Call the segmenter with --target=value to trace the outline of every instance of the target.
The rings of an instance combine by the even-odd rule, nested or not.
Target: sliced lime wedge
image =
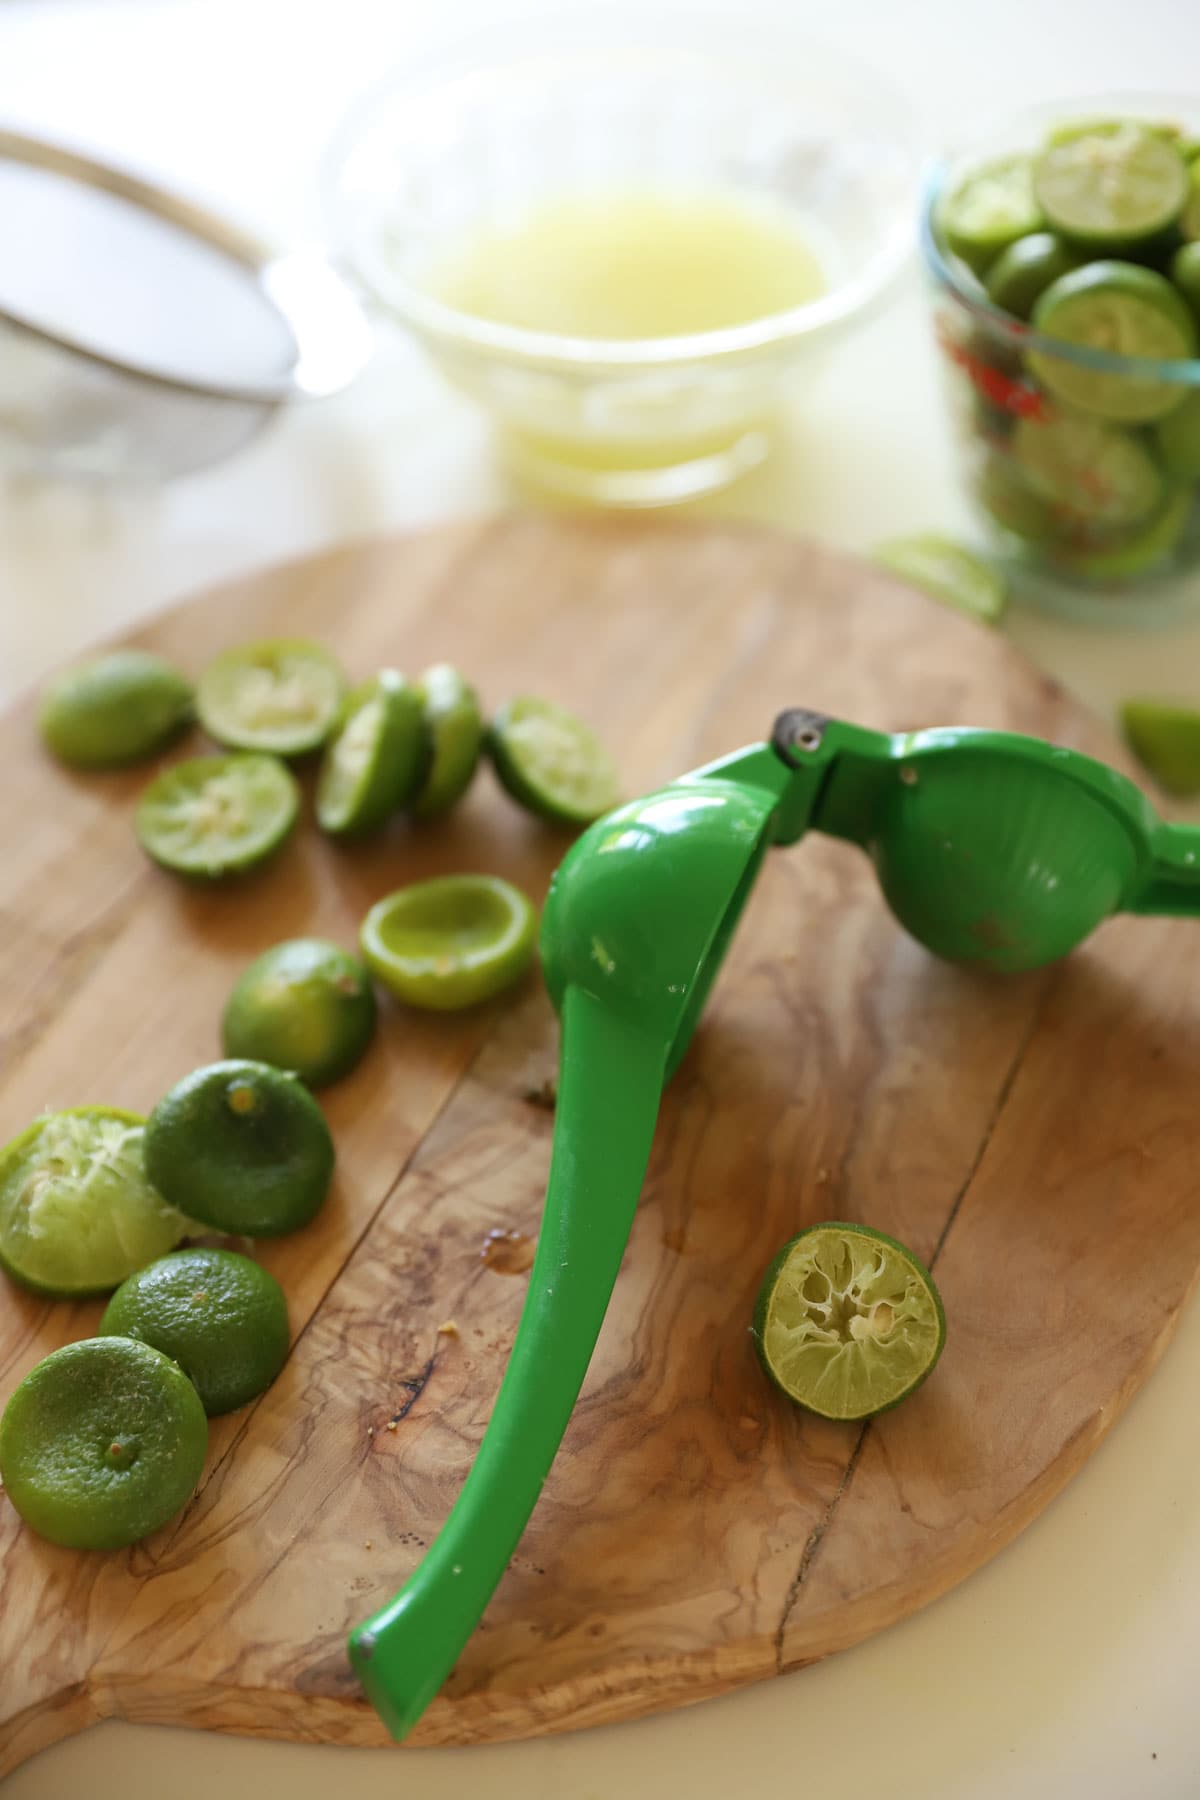
[[[271,856],[291,834],[299,814],[299,790],[287,767],[274,756],[247,754],[195,758],[175,765],[157,776],[142,793],[136,813],[136,832],[144,850],[155,862],[177,874],[207,881],[250,871]]]
[[[305,639],[277,639],[253,643],[223,652],[203,671],[197,691],[197,709],[202,725],[211,737],[226,748],[270,752],[283,757],[302,756],[321,747],[335,727],[346,687],[338,661],[319,644]]]
[[[1156,271],[1128,262],[1098,260],[1061,277],[1045,290],[1032,311],[1035,330],[1068,346],[1135,359],[1176,361],[1193,357],[1197,344],[1197,327],[1189,307],[1172,283]],[[1137,423],[1159,418],[1181,402],[1186,391],[1180,384],[1141,376],[1132,371],[1097,369],[1072,356],[1040,350],[1029,354],[1029,366],[1049,391],[1078,410],[1114,421]]]
[[[1095,252],[1116,251],[1151,238],[1178,219],[1187,198],[1189,169],[1174,140],[1152,127],[1129,119],[1061,128],[1034,162],[1031,189],[1050,226],[1076,243]]]
[[[332,835],[354,835],[378,829],[412,797],[422,770],[425,753],[425,732],[421,700],[415,687],[395,670],[386,670],[351,694],[338,731],[324,752],[316,797],[316,815],[321,828]]]
[[[882,567],[941,602],[984,622],[993,623],[1002,615],[1008,599],[1008,586],[1002,574],[979,556],[947,538],[934,534],[925,534],[890,541],[878,547],[873,558]]]
[[[1200,792],[1200,712],[1179,704],[1148,699],[1132,699],[1123,703],[1120,710],[1120,722],[1126,739],[1139,759],[1164,789],[1176,795],[1187,796]]]
[[[780,1250],[768,1268],[759,1291],[752,1328],[761,1361],[770,1378],[797,1404],[826,1418],[843,1421],[862,1420],[895,1406],[925,1381],[942,1352],[946,1333],[943,1305],[931,1275],[909,1250],[892,1238],[862,1225],[831,1221],[808,1228]]]
[[[939,208],[939,222],[947,247],[979,275],[1002,250],[1016,239],[1040,229],[1045,222],[1033,190],[1031,158],[1023,155],[1011,155],[988,163],[965,174],[943,198]]]
[[[584,826],[612,810],[620,801],[619,777],[610,755],[592,730],[574,715],[548,701],[524,696],[508,703],[494,718],[487,746],[501,784],[520,805],[551,822],[568,826]]]
[[[1064,528],[1076,521],[1104,530],[1121,530],[1148,518],[1165,498],[1165,481],[1151,452],[1138,437],[1100,420],[1063,415],[1044,421],[1028,418],[1019,421],[1013,436],[1013,453],[1031,490],[1056,508]]]

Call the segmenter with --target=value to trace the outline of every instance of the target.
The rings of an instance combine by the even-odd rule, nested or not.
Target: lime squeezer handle
[[[542,1225],[518,1332],[487,1430],[455,1506],[422,1562],[396,1597],[350,1636],[350,1659],[382,1721],[397,1740],[407,1734],[449,1675],[508,1565],[541,1492],[584,1381],[626,1246],[650,1153],[669,1049],[616,1016],[588,993],[569,987],[562,1006],[562,1048],[554,1146]]]

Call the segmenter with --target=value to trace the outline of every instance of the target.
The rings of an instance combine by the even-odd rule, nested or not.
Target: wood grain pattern
[[[936,965],[891,922],[863,857],[815,839],[769,862],[693,1052],[668,1096],[626,1264],[581,1402],[531,1528],[462,1662],[413,1741],[444,1744],[567,1729],[688,1702],[823,1656],[912,1611],[966,1575],[1022,1528],[1081,1464],[1161,1353],[1200,1267],[1200,1223],[1189,1138],[1200,1027],[1195,928],[1182,921],[1115,921],[1060,969],[1004,980]],[[260,1403],[216,1424],[200,1491],[174,1524],[122,1556],[75,1555],[38,1542],[0,1503],[0,1774],[57,1737],[107,1715],[348,1744],[385,1741],[347,1668],[344,1635],[411,1570],[450,1506],[487,1419],[525,1286],[480,1260],[490,1229],[536,1232],[553,1121],[525,1097],[553,1072],[556,1036],[548,1003],[534,982],[514,1002],[453,1020],[392,1009],[364,1067],[324,1098],[340,1151],[336,1194],[311,1229],[260,1250],[288,1291],[295,1344],[284,1373]],[[779,707],[797,702],[887,728],[967,721],[1030,730],[1121,760],[1100,729],[1004,643],[851,561],[760,531],[507,520],[349,548],[242,582],[175,610],[137,638],[194,668],[226,642],[287,631],[330,638],[355,674],[451,657],[476,676],[490,705],[519,690],[548,692],[585,712],[616,748],[631,792],[764,734]],[[130,837],[130,806],[144,775],[73,780],[40,756],[27,703],[0,724],[0,1141],[47,1105],[95,1100],[147,1110],[170,1081],[216,1053],[216,1018],[236,971],[266,943],[309,930],[350,942],[369,903],[400,881],[456,868],[489,868],[541,895],[563,844],[514,811],[487,776],[445,825],[341,850],[304,831],[274,867],[239,891],[192,893],[142,862]],[[841,1215],[892,1230],[934,1264],[947,1303],[950,1339],[937,1375],[910,1403],[859,1431],[803,1418],[764,1385],[745,1329],[761,1271],[775,1247],[807,1222]],[[91,1328],[98,1307],[50,1305],[6,1287],[0,1298],[0,1402],[40,1355]]]

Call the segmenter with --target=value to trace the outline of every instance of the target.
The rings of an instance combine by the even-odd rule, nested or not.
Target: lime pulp
[[[910,1251],[890,1237],[861,1225],[833,1222],[812,1226],[779,1251],[764,1276],[756,1306],[753,1331],[760,1358],[769,1376],[795,1403],[830,1420],[864,1420],[899,1403],[926,1379],[939,1358],[945,1341],[945,1316],[933,1278]]]
[[[365,961],[383,985],[407,1004],[439,1011],[455,1010],[485,1001],[521,979],[534,957],[537,913],[524,893],[496,876],[456,875],[413,884],[388,896],[375,905],[364,919],[360,942]]]
[[[135,1543],[168,1522],[190,1498],[202,1472],[207,1446],[206,1416],[195,1388],[175,1362],[149,1345],[124,1336],[91,1338],[66,1345],[41,1361],[14,1391],[0,1420],[0,1481],[18,1513],[33,1530],[51,1542],[74,1549],[111,1550]]]
[[[875,560],[886,569],[945,604],[983,622],[993,623],[1002,615],[1008,599],[1007,583],[1001,572],[969,550],[939,535],[926,534],[887,542],[875,551]]]
[[[190,723],[193,713],[193,687],[167,659],[142,650],[126,649],[95,659],[60,675],[45,689],[38,719],[45,743],[59,760],[72,767],[97,770],[123,767],[157,754]]]
[[[175,873],[199,879],[215,879],[249,871],[267,860],[291,834],[299,813],[299,789],[285,765],[272,755],[242,753],[189,759],[165,770],[144,789],[136,812],[136,831],[143,848],[154,861]]]
[[[295,1072],[309,1087],[321,1087],[346,1075],[361,1059],[374,1033],[376,1018],[374,993],[366,970],[358,959],[325,939],[292,939],[271,947],[251,963],[236,983],[222,1015],[222,1041],[226,1057],[260,1061]]]
[[[0,1265],[17,1282],[35,1291],[68,1298],[110,1291],[137,1268],[170,1250],[186,1233],[189,1221],[156,1192],[144,1170],[144,1120],[137,1115],[106,1107],[82,1107],[41,1117],[0,1151]]]
[[[386,670],[350,695],[338,730],[324,752],[316,799],[316,815],[321,828],[332,835],[352,835],[377,829],[412,798],[421,776],[426,745],[421,700],[415,688],[396,671]]]
[[[611,811],[620,801],[619,778],[611,757],[590,727],[563,708],[538,698],[524,697],[509,702],[493,720],[488,739],[489,752],[501,784],[520,805],[555,824],[583,826]]]
[[[202,673],[197,690],[197,710],[204,730],[227,749],[270,752],[283,757],[301,756],[319,748],[332,733],[341,712],[345,683],[339,664],[321,645],[306,639],[277,639],[254,643],[228,650],[216,658]]]
[[[290,1345],[286,1299],[276,1278],[250,1258],[224,1248],[192,1247],[164,1256],[126,1279],[110,1300],[97,1330],[100,1336],[118,1335],[146,1342],[177,1363],[194,1385],[209,1417],[241,1408],[268,1387],[283,1366]]]
[[[1044,421],[1030,418],[1019,420],[1013,438],[1014,456],[1031,491],[1059,510],[1060,515],[1098,530],[1119,531],[1149,518],[1165,499],[1166,484],[1153,454],[1139,438],[1101,420],[1063,415]]]

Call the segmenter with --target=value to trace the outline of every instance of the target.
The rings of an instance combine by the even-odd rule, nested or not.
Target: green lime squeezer
[[[1028,970],[1063,956],[1113,913],[1200,914],[1200,829],[1162,822],[1135,784],[1102,763],[1034,738],[962,727],[889,736],[801,709],[779,717],[771,739],[701,768],[599,820],[570,849],[552,883],[541,930],[542,966],[562,1027],[558,1104],[545,1210],[520,1325],[488,1428],[462,1490],[440,1534],[399,1594],[350,1636],[350,1658],[372,1703],[397,1739],[411,1729],[452,1669],[509,1562],[544,1484],[586,1374],[632,1225],[664,1086],[682,1059],[766,853],[814,829],[859,845],[872,860],[887,904],[908,932],[937,956],[1006,971]]]

